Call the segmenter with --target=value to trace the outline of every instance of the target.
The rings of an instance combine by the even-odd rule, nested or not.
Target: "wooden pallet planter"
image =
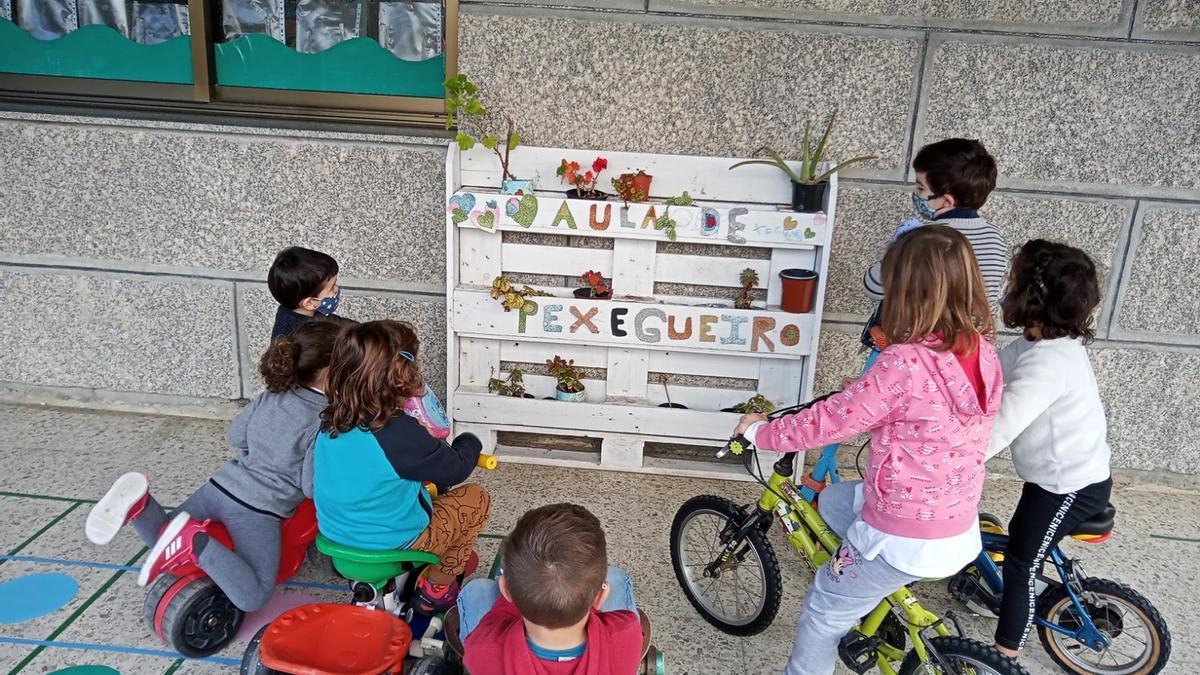
[[[462,152],[451,144],[447,161],[448,408],[458,433],[471,430],[482,438],[487,451],[495,451],[498,431],[602,438],[599,458],[529,449],[501,448],[498,454],[510,460],[683,475],[745,477],[741,466],[643,455],[648,442],[718,447],[727,438],[739,415],[720,411],[759,393],[778,405],[789,405],[811,397],[837,191],[837,176],[831,178],[823,213],[803,214],[786,211],[791,185],[780,172],[763,166],[728,171],[736,159],[605,152],[613,176],[641,168],[655,176],[649,202],[640,204],[567,199],[553,172],[561,158],[588,160],[596,152],[522,146],[513,156],[513,174],[534,179],[535,195],[499,195],[499,167],[484,149]],[[555,384],[551,377],[526,374],[526,388],[538,398],[520,399],[489,394],[488,379],[508,375],[502,364],[540,364],[557,354],[605,374],[602,379],[585,379],[587,399],[579,404],[549,400]],[[531,298],[521,310],[507,311],[488,294],[493,280],[501,274],[557,275],[573,279],[586,270],[597,270],[612,280],[613,300],[576,299],[570,287],[537,287],[551,295]],[[813,312],[800,315],[780,311],[780,270],[800,267],[820,273]],[[765,306],[747,310],[733,309],[731,299],[741,270],[754,268],[766,293]],[[686,191],[697,200],[693,207],[669,207],[676,224],[677,243],[713,245],[697,250],[661,245],[669,239],[653,222],[665,209],[664,199]],[[611,248],[546,245],[504,235],[509,232],[611,239]],[[712,288],[699,297],[680,297],[655,292],[663,283]],[[671,400],[688,409],[658,407],[667,398],[654,373],[668,373]],[[737,250],[749,247],[769,251],[769,258],[746,258]]]

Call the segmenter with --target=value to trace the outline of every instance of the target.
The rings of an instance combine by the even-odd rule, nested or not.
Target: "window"
[[[223,114],[382,121],[435,125],[444,120],[443,81],[455,74],[457,0],[0,0],[0,95],[0,99],[62,103],[76,101],[115,107],[185,109]]]

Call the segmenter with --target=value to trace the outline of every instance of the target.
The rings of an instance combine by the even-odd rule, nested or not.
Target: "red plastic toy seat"
[[[263,635],[260,645],[260,657],[262,664],[272,669],[300,675],[375,675],[388,672],[400,672],[412,639],[410,628],[406,623],[388,612],[349,605],[329,604],[312,604],[293,609],[276,618]]]
[[[281,583],[291,578],[302,566],[306,556],[308,547],[316,538],[318,531],[314,502],[310,499],[305,499],[299,505],[293,515],[281,522],[281,541],[280,564],[276,583]],[[209,530],[210,536],[230,550],[234,549],[232,539],[224,525],[214,521]],[[203,573],[195,564],[187,564],[171,573],[179,578]]]

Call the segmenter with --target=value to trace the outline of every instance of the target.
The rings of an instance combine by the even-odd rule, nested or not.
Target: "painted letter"
[[[729,229],[727,235],[727,239],[731,242],[737,244],[743,244],[746,242],[745,238],[736,233],[745,230],[745,224],[737,221],[738,217],[749,213],[749,209],[742,207],[738,207],[729,210]]]
[[[555,323],[558,318],[557,313],[563,309],[563,306],[558,304],[552,304],[546,306],[543,312],[543,328],[546,333],[558,333],[562,332],[562,326]]]
[[[591,307],[586,314],[580,314],[579,310],[576,306],[572,305],[569,310],[577,319],[570,328],[570,333],[574,334],[580,327],[585,326],[594,334],[598,333],[598,329],[591,320],[598,313],[599,307]]]
[[[675,323],[676,317],[672,314],[668,320],[668,335],[670,340],[687,340],[692,335],[692,317],[685,317],[684,322],[684,327],[682,331],[675,329]]]
[[[719,320],[717,316],[713,315],[702,314],[699,319],[699,329],[698,333],[700,342],[716,342],[716,338],[711,332],[712,325]]]
[[[774,328],[776,322],[774,318],[767,316],[758,316],[754,318],[752,326],[751,352],[759,352],[758,346],[760,338],[767,345],[767,351],[774,352],[774,345],[766,333]]]
[[[728,336],[720,340],[721,344],[726,345],[734,344],[737,345],[745,345],[747,340],[739,335],[740,325],[748,321],[749,317],[734,315],[722,315],[721,320],[730,323],[730,332]]]
[[[604,204],[604,216],[603,220],[597,220],[597,211],[598,205],[593,203],[590,207],[589,216],[589,224],[592,229],[598,231],[604,231],[608,229],[611,221],[611,217],[612,203]]]
[[[518,332],[522,334],[526,333],[526,320],[528,316],[535,315],[538,311],[538,304],[532,300],[526,299],[519,312]]]
[[[577,225],[566,201],[564,201],[551,224],[552,227],[557,227],[560,223],[565,222],[570,229],[577,229]]]
[[[620,227],[623,228],[633,229],[637,226],[629,219],[629,210],[627,206],[622,206],[619,211],[620,221]]]
[[[719,226],[719,216],[717,211],[710,207],[701,207],[701,235],[706,237],[714,235],[718,232]]]
[[[666,322],[666,315],[663,310],[656,308],[647,308],[638,312],[635,318],[635,323],[634,328],[637,339],[643,343],[654,344],[660,342],[662,337],[661,329],[656,328],[645,328],[644,325],[647,318],[652,317],[656,317]]]
[[[624,322],[624,315],[628,313],[628,308],[623,308],[619,307],[613,309],[611,313],[611,331],[614,337],[626,337],[629,333],[622,327]]]
[[[800,339],[800,330],[798,326],[794,324],[787,324],[780,332],[779,337],[780,341],[784,346],[793,347],[799,343]]]
[[[643,229],[654,228],[656,223],[657,217],[655,207],[651,206],[642,221],[641,226]]]

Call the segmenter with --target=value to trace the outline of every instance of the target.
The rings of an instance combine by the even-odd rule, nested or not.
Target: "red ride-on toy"
[[[151,584],[144,605],[144,615],[153,632],[168,645],[183,656],[197,658],[208,656],[221,650],[235,637],[244,619],[244,612],[236,607],[213,581],[197,566],[191,565],[177,570],[177,576],[162,574]],[[303,564],[309,546],[315,539],[318,531],[314,503],[304,499],[292,516],[282,522],[280,561],[277,583],[281,583],[294,575]],[[227,530],[215,522],[209,535],[232,550],[233,544]]]

